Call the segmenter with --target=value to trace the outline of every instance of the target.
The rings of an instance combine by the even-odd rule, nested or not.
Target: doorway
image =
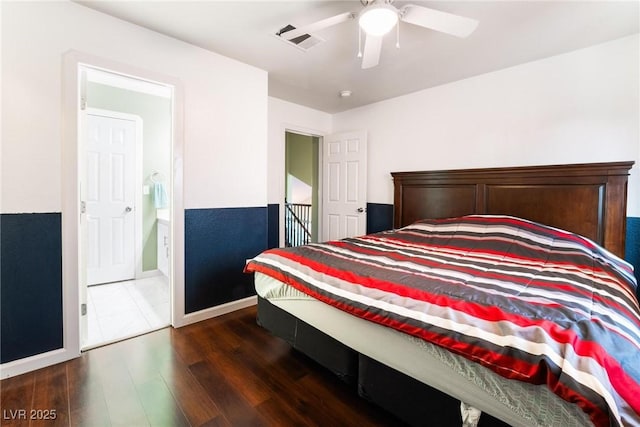
[[[84,255],[80,264],[81,328],[81,347],[85,350],[171,325],[171,273],[166,268],[171,250],[168,230],[171,219],[171,184],[172,87],[88,66],[81,66],[80,141],[79,159],[81,211],[79,238]]]
[[[284,203],[285,221],[285,247],[298,246],[318,241],[319,195],[319,160],[320,138],[312,135],[307,135],[286,131],[285,136],[285,199]]]

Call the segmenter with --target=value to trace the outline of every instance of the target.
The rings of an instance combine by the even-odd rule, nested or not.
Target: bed
[[[332,243],[330,250],[322,244],[295,249],[276,249],[263,253],[247,264],[247,271],[255,273],[259,323],[355,386],[360,394],[412,425],[495,425],[531,426],[638,425],[638,379],[640,375],[640,317],[631,267],[623,261],[627,177],[633,162],[394,173],[394,230]],[[487,339],[481,334],[506,327],[505,319],[488,322],[487,313],[496,307],[509,311],[518,304],[501,305],[507,299],[522,298],[517,309],[526,311],[538,306],[540,296],[529,295],[519,287],[513,295],[481,297],[475,294],[458,296],[399,288],[389,275],[407,276],[406,272],[396,271],[397,264],[409,264],[410,276],[429,276],[445,256],[464,267],[440,282],[455,281],[464,273],[463,283],[486,288],[506,281],[494,271],[495,260],[484,259],[471,273],[459,250],[452,254],[450,242],[457,239],[465,244],[489,241],[492,245],[485,251],[503,254],[504,264],[517,264],[516,275],[523,274],[522,260],[528,260],[539,244],[560,256],[555,263],[573,265],[598,262],[595,277],[601,285],[593,295],[615,300],[617,309],[599,317],[595,323],[616,331],[614,345],[591,359],[578,349],[578,359],[567,361],[566,367],[587,365],[601,357],[600,365],[615,365],[613,380],[585,368],[585,374],[566,373],[563,360],[553,359],[561,351],[532,352],[532,344],[554,347],[562,338],[547,342],[536,337],[525,340],[526,351],[518,353],[504,352],[495,343],[505,338]],[[583,302],[562,300],[562,304],[547,295],[543,307],[557,306],[565,317],[582,316]],[[326,254],[326,249],[332,252],[325,267],[298,251]],[[400,297],[425,306],[398,309],[386,304]],[[457,306],[490,307],[466,323],[460,319],[471,312]],[[417,253],[412,239],[425,232],[432,246],[424,249],[422,239]],[[355,252],[356,263],[372,265],[375,271],[358,272],[351,263]],[[342,268],[337,287],[330,283],[326,272]],[[382,298],[366,295],[353,287],[364,283]],[[553,326],[546,328],[536,325],[550,335],[573,328]],[[434,317],[433,308],[452,311],[455,317]],[[591,338],[573,335],[568,342],[591,343]],[[460,328],[454,337],[441,332],[453,324]],[[358,295],[356,303],[343,300],[344,294]],[[546,322],[558,322],[545,311],[540,317]],[[602,392],[600,384],[615,381],[615,386]],[[584,291],[584,280],[579,279],[578,293]],[[583,375],[594,375],[596,387]],[[420,312],[419,319],[402,314]],[[503,336],[513,337],[519,334],[508,330]],[[322,270],[323,278],[308,276]],[[508,320],[520,326],[521,318]],[[503,348],[515,346],[508,341]]]

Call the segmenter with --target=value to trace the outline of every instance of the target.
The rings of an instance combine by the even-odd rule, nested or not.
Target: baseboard
[[[178,322],[174,322],[174,327],[180,327],[205,320],[222,315],[248,307],[252,306],[257,304],[257,296],[252,296],[240,300],[234,301],[199,311],[187,314]]]
[[[6,363],[0,365],[0,378],[4,379],[12,377],[49,366],[67,361],[78,357],[80,355],[63,348],[62,349],[58,349]]]
[[[161,276],[166,277],[159,269],[155,269],[153,270],[149,270],[141,272],[136,274],[136,279],[144,279],[152,277]]]

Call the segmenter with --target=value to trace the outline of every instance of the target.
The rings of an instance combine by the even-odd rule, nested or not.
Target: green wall
[[[287,172],[310,186],[313,186],[313,146],[312,141],[313,137],[309,136],[286,132],[286,164]]]
[[[169,177],[170,177],[171,139],[171,99],[113,87],[92,82],[87,82],[87,107],[96,108],[137,115],[143,120],[143,185],[149,185],[149,195],[142,195],[142,241],[143,245],[142,264],[142,271],[153,270],[157,268],[157,244],[156,211],[153,202],[153,186],[149,178],[154,170],[164,174],[166,187],[169,198],[171,199]]]

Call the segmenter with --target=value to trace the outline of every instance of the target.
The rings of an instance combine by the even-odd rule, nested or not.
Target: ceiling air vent
[[[307,51],[311,48],[325,41],[325,40],[318,37],[307,34],[303,34],[290,40],[286,39],[286,33],[295,29],[295,27],[289,24],[279,30],[275,35],[281,40],[304,51]]]

